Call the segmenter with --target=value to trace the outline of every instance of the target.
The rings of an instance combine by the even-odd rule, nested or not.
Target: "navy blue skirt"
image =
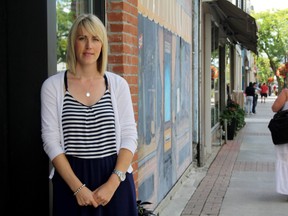
[[[92,206],[79,206],[76,199],[71,190],[58,173],[56,170],[52,180],[53,184],[53,216],[137,216],[136,194],[134,180],[132,174],[127,172],[125,181],[120,184],[109,203],[105,206],[100,206],[96,208]],[[108,157],[96,159],[82,159],[71,156],[67,156],[71,166],[75,173],[77,175],[81,182],[85,183],[88,188],[93,191],[107,181],[115,167],[117,156],[116,154]]]

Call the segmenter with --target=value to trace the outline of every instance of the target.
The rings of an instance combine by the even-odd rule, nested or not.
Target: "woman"
[[[137,147],[137,132],[130,92],[128,84],[121,76],[106,71],[108,46],[106,29],[103,24],[94,14],[82,14],[75,20],[68,35],[67,58],[67,71],[58,73],[50,77],[43,83],[41,91],[41,111],[43,147],[53,164],[53,169],[51,175],[53,186],[53,216],[60,216],[67,215],[72,216],[137,216],[135,188],[131,163]]]
[[[287,185],[288,179],[288,144],[283,144],[279,145],[275,145],[276,157],[276,165],[275,169],[276,177],[276,191],[281,194],[285,194],[288,195],[288,183]],[[285,110],[288,109],[288,89],[284,88],[274,102],[272,106],[272,110],[273,112],[277,112],[281,110]]]

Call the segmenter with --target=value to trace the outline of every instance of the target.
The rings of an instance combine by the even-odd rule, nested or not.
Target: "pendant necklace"
[[[90,94],[90,89],[92,85],[93,80],[92,83],[90,80],[90,84],[89,87],[86,92],[86,97],[90,97],[91,93]]]
[[[93,83],[93,78],[90,80],[90,85],[89,85],[89,88],[86,91],[85,95],[86,95],[86,97],[90,97],[91,96],[91,93],[90,91]],[[96,78],[96,79],[99,79],[99,78]],[[100,77],[101,78],[101,77]],[[95,78],[94,78],[95,79]]]

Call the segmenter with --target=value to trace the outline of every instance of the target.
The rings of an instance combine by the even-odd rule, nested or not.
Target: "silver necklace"
[[[90,97],[91,95],[90,91],[93,81],[91,82],[90,80],[90,84],[88,89],[87,90],[85,95],[87,96],[85,97]]]
[[[90,90],[93,83],[93,78],[90,82],[89,88],[87,89],[85,95],[87,96],[85,97],[90,97],[91,95]]]

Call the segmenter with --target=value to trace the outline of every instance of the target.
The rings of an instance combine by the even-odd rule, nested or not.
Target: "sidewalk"
[[[199,171],[186,174],[187,178],[183,184],[179,187],[169,202],[158,215],[161,216],[244,216],[288,216],[288,196],[277,194],[275,190],[275,176],[274,172],[275,158],[274,147],[268,127],[268,123],[273,114],[271,106],[276,97],[273,95],[267,98],[266,103],[261,103],[259,98],[256,109],[257,115],[250,115],[245,117],[246,125],[238,133],[235,138],[222,145],[210,163]]]

